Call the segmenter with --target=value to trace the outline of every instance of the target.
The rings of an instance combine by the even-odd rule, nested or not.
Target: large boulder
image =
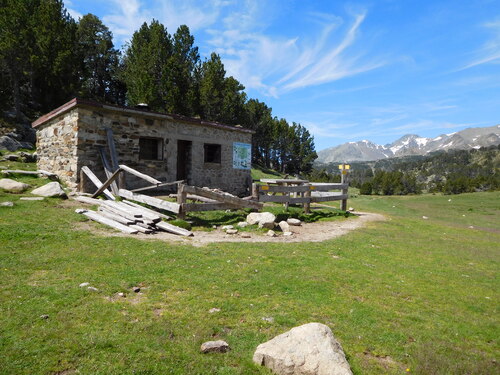
[[[262,228],[262,227],[270,229],[274,229],[274,222],[276,218],[275,215],[269,212],[263,212],[261,213],[251,213],[247,215],[246,221],[251,225],[258,224],[258,226]]]
[[[265,343],[259,345],[256,350],[253,357],[253,361],[259,365],[265,366],[278,375],[353,375],[340,343],[336,340],[330,328],[325,325],[318,323],[309,323],[307,324],[293,328],[289,331],[280,335]]]
[[[5,149],[11,152],[16,151],[22,147],[21,143],[15,139],[6,135],[7,136],[4,136],[0,137],[0,149]]]
[[[46,197],[56,197],[67,198],[66,194],[59,183],[57,182],[51,182],[43,186],[33,190],[31,193],[35,195]]]
[[[22,183],[11,179],[5,178],[1,179],[0,180],[0,189],[2,189],[8,192],[13,193],[20,193],[24,191],[30,187],[28,184]]]

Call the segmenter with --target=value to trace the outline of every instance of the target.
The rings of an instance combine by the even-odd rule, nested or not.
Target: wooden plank
[[[348,184],[336,183],[329,184],[313,183],[315,184],[311,184],[311,190],[314,191],[322,191],[339,190],[346,189],[348,188]]]
[[[127,200],[123,200],[122,203],[124,203],[133,207],[142,209],[143,210],[152,214],[156,214],[157,215],[161,218],[167,219],[168,220],[173,218],[169,216],[151,209],[141,206],[138,204]]]
[[[129,227],[134,229],[138,231],[139,232],[146,234],[149,234],[153,232],[151,229],[145,228],[143,226],[137,225],[130,225]]]
[[[111,161],[111,167],[113,172],[117,170],[119,168],[118,165],[118,158],[116,150],[113,136],[113,132],[111,128],[106,128],[107,137],[108,145]]]
[[[119,189],[119,196],[131,200],[147,204],[151,206],[169,211],[176,213],[179,213],[180,205],[176,203],[166,201],[156,198],[140,194],[136,194],[128,190],[124,189]]]
[[[193,233],[190,231],[162,221],[163,222],[156,223],[156,227],[160,228],[168,232],[184,236],[193,236]]]
[[[349,186],[346,184],[339,184],[322,184],[318,185],[314,184],[308,185],[290,186],[282,185],[260,185],[258,190],[262,193],[292,193],[312,191],[322,191],[339,190],[347,188]]]
[[[119,173],[122,171],[119,167],[102,185],[92,196],[94,198],[101,194],[106,188],[112,184],[119,175]]]
[[[162,182],[152,177],[137,171],[136,170],[125,165],[119,165],[120,168],[125,171],[138,177],[151,183],[156,185],[161,184],[162,184]]]
[[[131,210],[132,212],[136,212],[142,215],[142,217],[150,221],[156,222],[161,221],[161,218],[159,214],[155,212],[151,212],[139,205],[137,207],[126,204],[123,202],[117,202],[121,208],[122,207],[125,210]]]
[[[76,196],[74,199],[80,202],[89,204],[94,205],[99,205],[104,201],[97,199],[92,198],[85,196]]]
[[[128,234],[134,234],[138,232],[138,230],[122,224],[117,222],[102,215],[94,211],[82,209],[78,209],[74,211],[80,214],[82,214],[91,219],[100,223],[121,231]]]
[[[176,185],[183,182],[185,180],[181,180],[177,181],[171,182],[157,184],[140,188],[134,189],[129,191],[136,192],[143,191],[166,186],[175,185]]]
[[[291,184],[302,184],[310,182],[308,180],[294,179],[261,179],[260,181],[265,183],[280,184],[286,183]]]
[[[108,211],[115,214],[116,215],[120,216],[132,221],[136,222],[142,220],[142,216],[141,218],[135,217],[132,213],[124,211],[116,207],[113,207],[105,205],[101,205],[100,207],[104,208]]]
[[[116,210],[121,211],[132,217],[141,218],[143,217],[141,213],[137,212],[136,210],[131,207],[127,208],[126,206],[125,208],[115,202],[109,202],[105,201],[101,203],[107,206],[113,208]]]
[[[317,197],[311,197],[311,202],[325,202],[330,201],[345,200],[349,197],[348,196],[347,194],[340,194],[338,195],[327,196]]]
[[[236,208],[232,205],[224,203],[204,203],[200,204],[190,203],[183,203],[182,208],[186,213],[189,212],[209,211],[220,210],[234,209]]]
[[[210,190],[197,187],[193,186],[185,185],[185,192],[188,193],[197,195],[216,200],[216,201],[225,203],[233,205],[237,207],[242,207],[260,209],[263,207],[263,204],[258,202],[252,201],[244,200],[240,198],[219,193]]]
[[[259,201],[262,202],[288,203],[292,204],[301,203],[307,203],[310,201],[309,198],[303,197],[299,197],[295,198],[290,196],[276,196],[260,195],[259,197]]]
[[[121,216],[109,211],[109,208],[104,206],[99,206],[98,210],[100,214],[113,220],[125,225],[131,225],[136,223],[137,222],[126,217]]]
[[[103,146],[98,146],[98,150],[100,155],[103,166],[107,179],[109,179],[113,173],[112,167],[109,163],[106,156],[105,151]],[[114,194],[118,195],[118,188],[116,182],[111,183],[111,190]]]
[[[103,185],[102,183],[99,179],[87,166],[83,166],[82,169],[81,169],[94,184],[97,188],[99,188]],[[107,198],[114,201],[116,199],[112,193],[108,190],[106,188],[103,192],[103,193]]]

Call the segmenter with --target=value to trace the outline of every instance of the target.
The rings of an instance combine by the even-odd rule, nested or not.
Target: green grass
[[[427,195],[411,197],[357,197],[347,203],[356,209],[384,213],[388,219],[336,239],[320,243],[221,243],[201,247],[150,240],[141,242],[133,237],[104,237],[78,229],[84,218],[74,213],[74,207],[53,198],[39,202],[19,201],[20,195],[10,195],[0,192],[0,201],[14,201],[15,207],[0,207],[0,374],[70,374],[77,371],[82,374],[269,374],[268,370],[253,365],[251,358],[257,345],[295,326],[314,321],[328,324],[341,342],[355,374],[400,374],[408,372],[419,374],[498,374],[499,341],[499,291],[500,193],[482,193],[453,196]],[[203,355],[198,352],[202,342],[216,339],[226,340],[233,350],[225,354]],[[100,290],[93,292],[78,287],[81,282],[88,282]],[[141,296],[131,292],[133,286],[142,286]],[[219,313],[207,313],[211,307],[221,308]],[[95,223],[88,223],[90,227],[108,230]],[[119,291],[127,294],[126,298],[114,297]],[[262,317],[274,317],[274,322],[263,321]]]
[[[257,165],[253,165],[251,171],[251,175],[253,180],[258,180],[267,178],[272,179],[280,178],[284,178],[283,175],[278,172],[274,170],[263,167]]]

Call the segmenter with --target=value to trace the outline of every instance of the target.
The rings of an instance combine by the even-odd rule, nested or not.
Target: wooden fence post
[[[255,183],[253,183],[252,186],[252,193],[251,193],[253,201],[254,200],[259,201],[259,185]]]
[[[310,202],[311,194],[311,185],[308,183],[304,185],[309,187],[309,189],[307,191],[302,194],[302,196],[310,199],[305,203],[303,204],[303,208],[305,213],[310,213],[310,208],[311,200]]]
[[[341,183],[344,184],[348,184],[348,170],[345,163],[343,163],[341,167]],[[346,211],[347,209],[347,198],[341,201],[341,210]],[[343,195],[347,195],[348,193],[348,188],[345,188],[341,190],[341,191]]]
[[[184,205],[186,202],[187,196],[187,192],[185,192],[185,188],[184,190],[185,185],[181,183],[178,184],[177,198],[177,202],[179,205],[179,209],[178,218],[184,220],[185,220],[186,216]]]

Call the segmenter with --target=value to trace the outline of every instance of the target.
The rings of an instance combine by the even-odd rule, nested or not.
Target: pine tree
[[[141,103],[147,103],[152,110],[165,111],[168,97],[168,61],[172,55],[172,41],[170,35],[162,24],[155,20],[153,20],[150,25],[144,23],[139,30],[134,33],[131,41],[125,53],[124,62],[123,80],[127,87],[127,98],[130,105],[135,105]]]
[[[112,33],[101,21],[98,17],[92,14],[86,14],[79,20],[77,33],[79,46],[82,62],[82,71],[80,79],[81,88],[80,95],[84,97],[90,98],[106,102],[119,102],[116,91],[119,84],[117,81],[117,75],[119,67],[119,51],[115,49],[112,40]]]

